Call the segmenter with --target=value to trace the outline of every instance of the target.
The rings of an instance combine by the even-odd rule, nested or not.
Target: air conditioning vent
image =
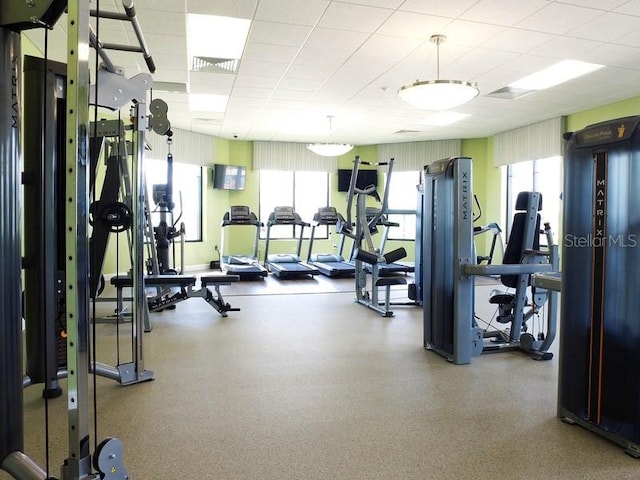
[[[191,70],[196,72],[215,73],[229,73],[233,74],[237,73],[239,63],[238,59],[193,56]]]
[[[502,88],[488,94],[485,96],[496,98],[510,99],[514,99],[522,97],[527,95],[533,92],[535,90],[520,89],[507,86]]]

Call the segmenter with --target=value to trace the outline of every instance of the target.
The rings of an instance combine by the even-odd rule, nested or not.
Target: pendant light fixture
[[[480,93],[477,84],[460,80],[444,80],[440,79],[440,62],[439,53],[440,45],[446,41],[446,35],[437,34],[430,37],[430,41],[436,44],[437,54],[437,79],[424,81],[417,80],[414,83],[402,86],[398,93],[401,99],[415,106],[431,110],[446,110],[457,106],[467,102],[474,98]]]
[[[342,155],[349,152],[353,149],[353,145],[349,144],[339,143],[335,143],[332,142],[328,143],[317,143],[307,144],[307,148],[311,151],[319,155],[333,157]],[[333,116],[328,116],[329,124],[329,137],[331,140],[332,128],[332,122]]]

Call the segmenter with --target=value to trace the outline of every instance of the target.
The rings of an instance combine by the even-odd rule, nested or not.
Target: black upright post
[[[19,132],[20,122],[19,91],[21,62],[20,35],[0,27],[0,113],[0,195],[0,247],[2,251],[2,259],[0,263],[0,303],[2,310],[0,317],[0,406],[0,465],[4,465],[4,461],[9,454],[23,449],[23,421],[21,327],[21,289],[20,214]]]
[[[43,395],[47,397],[59,396],[61,392],[57,379],[57,372],[66,365],[66,351],[61,333],[64,329],[64,270],[65,266],[64,245],[64,187],[65,79],[66,67],[62,64],[28,56],[24,60],[24,123],[30,127],[24,129],[24,227],[25,313],[25,323],[28,384],[45,384]]]

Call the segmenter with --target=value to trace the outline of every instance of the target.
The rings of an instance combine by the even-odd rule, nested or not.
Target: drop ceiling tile
[[[559,3],[552,3],[515,25],[519,27],[533,30],[561,35],[601,16],[604,12],[601,10],[586,8]]]
[[[185,1],[176,2],[175,0],[135,0],[134,4],[136,12],[143,10],[150,10],[156,14],[163,14],[158,12],[168,11],[171,12],[185,12]],[[120,10],[122,10],[122,2],[113,0]],[[101,2],[102,7],[104,2]]]
[[[396,9],[400,7],[404,2],[404,0],[349,0],[345,3],[375,7],[385,8],[392,9]]]
[[[506,28],[502,26],[491,25],[482,23],[471,22],[463,20],[456,20],[448,24],[440,33],[447,35],[447,41],[440,45],[440,52],[445,52],[453,46],[462,46],[473,47],[486,42],[500,35]]]
[[[499,51],[505,51],[521,53],[525,53],[529,52],[533,49],[552,40],[555,36],[551,34],[515,28],[509,28],[499,33],[485,42],[481,44],[482,47],[492,49]]]
[[[245,0],[241,1],[235,0],[218,0],[214,1],[208,0],[186,0],[187,10],[190,13],[224,16],[249,19],[253,18],[258,0]],[[179,5],[184,2],[172,2]]]
[[[562,36],[557,36],[548,42],[530,51],[530,54],[535,55],[558,59],[580,59],[582,54],[591,50],[599,46],[598,42],[589,40]]]
[[[570,36],[606,42],[614,41],[619,38],[622,38],[629,34],[632,34],[640,30],[640,18],[616,13],[607,12],[593,20],[567,32],[567,35]]]
[[[384,35],[422,40],[427,41],[432,34],[440,32],[451,20],[446,18],[403,11],[397,11],[387,19],[383,25],[378,29],[376,33]]]
[[[316,25],[327,8],[330,2],[325,0],[302,1],[298,0],[260,0],[255,16],[255,20],[302,25]]]
[[[635,2],[628,2],[628,0],[562,0],[563,3],[584,7],[605,10],[614,10],[626,4],[631,4]]]
[[[248,38],[249,42],[261,43],[279,45],[298,46],[304,43],[312,30],[312,26],[302,25],[292,25],[279,23],[258,21],[252,22]]]
[[[279,84],[278,87],[279,90],[286,90],[306,92],[315,92],[323,83],[324,79],[310,80],[291,78],[289,76],[285,76]]]
[[[336,69],[335,62],[330,62],[324,65],[302,63],[299,61],[294,62],[286,72],[287,78],[294,79],[321,81],[329,77]]]
[[[441,1],[407,0],[401,5],[400,10],[411,12],[425,13],[427,14],[452,18],[457,18],[474,5],[479,0],[450,0],[445,2]]]
[[[546,0],[530,0],[518,3],[518,8],[514,8],[513,0],[480,0],[460,16],[460,19],[497,25],[511,25],[520,21],[544,7],[551,3]]]
[[[238,70],[238,75],[261,75],[281,78],[287,70],[290,64],[284,63],[265,62],[257,61],[241,60]]]
[[[245,60],[265,62],[289,63],[294,59],[298,52],[298,48],[294,46],[275,45],[250,42],[246,46],[242,58],[243,62]]]
[[[382,24],[393,12],[393,10],[381,8],[343,3],[332,2],[322,17],[318,25],[327,28],[348,30],[371,33],[377,30]]]
[[[305,48],[322,49],[329,51],[345,52],[346,51],[351,52],[362,45],[368,37],[367,33],[334,29],[320,28],[315,28],[307,40],[304,45]]]

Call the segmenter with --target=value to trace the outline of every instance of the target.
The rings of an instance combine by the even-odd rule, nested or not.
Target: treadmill
[[[287,206],[277,206],[269,216],[267,224],[267,230],[265,250],[265,267],[278,278],[298,278],[308,276],[313,276],[319,274],[318,268],[314,266],[302,261],[300,255],[302,243],[304,227],[310,225],[302,220],[300,216],[294,211],[293,207]],[[271,228],[276,225],[283,225],[300,226],[300,231],[296,254],[269,254],[269,249]]]
[[[319,272],[323,275],[330,277],[338,277],[351,276],[355,274],[355,267],[352,263],[345,261],[341,254],[336,254],[322,253],[312,254],[313,245],[316,227],[321,225],[332,226],[343,225],[345,224],[345,220],[340,213],[338,213],[335,207],[328,206],[319,208],[314,216],[313,221],[307,259],[308,263],[318,268]]]
[[[248,206],[240,205],[230,207],[229,211],[225,213],[222,221],[221,248],[221,252],[224,252],[224,227],[239,226],[247,226],[255,228],[256,231],[254,240],[253,255],[221,255],[221,266],[223,271],[230,275],[238,275],[240,280],[255,280],[262,279],[268,275],[267,269],[261,265],[258,259],[258,243],[260,228],[264,225],[258,219]]]

